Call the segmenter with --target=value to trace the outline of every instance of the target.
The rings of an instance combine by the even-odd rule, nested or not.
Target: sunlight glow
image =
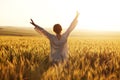
[[[2,10],[0,16],[0,26],[26,26],[33,27],[29,22],[30,20],[28,19],[32,18],[38,25],[48,28],[46,27],[52,28],[53,25],[57,23],[60,23],[63,27],[64,28],[68,28],[74,17],[76,13],[76,11],[80,11],[79,22],[76,28],[76,29],[80,29],[95,30],[99,30],[104,31],[102,30],[115,31],[120,31],[120,10],[119,12],[120,4],[119,6],[120,2],[119,0],[0,0],[0,10]]]

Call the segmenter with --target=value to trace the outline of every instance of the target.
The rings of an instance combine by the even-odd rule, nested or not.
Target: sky
[[[30,27],[34,27],[29,23],[31,18],[35,21],[34,22],[44,28],[52,28],[54,24],[58,23],[62,25],[64,29],[65,28],[68,28],[69,26],[76,14],[76,12],[77,10],[80,14],[78,21],[78,26],[77,24],[76,29],[80,29],[102,31],[106,30],[111,31],[120,31],[120,0],[0,0],[0,26],[13,26]]]

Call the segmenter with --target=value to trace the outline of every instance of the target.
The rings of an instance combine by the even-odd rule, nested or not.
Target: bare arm
[[[31,18],[31,22],[30,23],[34,26],[36,27],[34,28],[38,33],[42,33],[49,38],[51,34],[49,33],[41,27],[34,23],[34,22]]]
[[[71,32],[76,26],[78,22],[78,19],[77,21],[79,14],[78,12],[77,12],[75,17],[69,27],[65,33],[66,35],[67,33],[67,37]]]

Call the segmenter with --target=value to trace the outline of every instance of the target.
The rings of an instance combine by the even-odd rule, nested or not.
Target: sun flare
[[[119,9],[120,5],[119,6],[120,2],[119,0],[99,0],[101,1],[95,0],[35,0],[37,1],[32,0],[28,1],[29,0],[22,0],[18,1],[14,0],[8,1],[10,0],[1,0],[0,3],[0,8],[2,11],[0,17],[0,26],[27,26],[32,27],[29,23],[29,19],[31,18],[35,20],[35,22],[44,27],[52,27],[55,23],[59,23],[65,28],[67,28],[69,26],[73,19],[77,10],[80,14],[78,24],[76,28],[78,29],[78,28],[82,30],[82,29],[104,31],[102,30],[115,31],[120,31],[120,13]]]

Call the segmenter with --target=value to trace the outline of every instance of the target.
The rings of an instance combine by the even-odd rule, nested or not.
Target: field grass
[[[120,32],[114,31],[109,32],[111,31],[94,31],[84,30],[80,30],[76,28],[77,29],[73,30],[71,35],[70,36],[85,38],[104,38],[102,37],[107,38],[119,38],[120,40]],[[0,35],[3,36],[39,36],[41,35],[37,33],[34,29],[34,27],[23,27],[9,26],[0,26]],[[53,34],[54,34],[54,31],[53,33],[52,28],[46,28],[44,29]],[[66,29],[63,29],[62,33],[65,32]]]
[[[25,36],[27,37],[21,36],[23,37],[15,36],[0,36],[0,80],[120,80],[120,39],[103,39],[105,38],[99,39],[91,39],[75,37],[70,37],[68,41],[69,47],[69,60],[65,65],[64,63],[60,64],[57,66],[51,66],[51,64],[49,62],[49,58],[50,48],[49,41],[44,37],[31,37]]]
[[[28,28],[24,27],[26,28],[22,27],[18,27],[10,26],[11,27],[7,26],[0,26],[0,35],[9,36],[38,36],[38,35],[33,28]]]

